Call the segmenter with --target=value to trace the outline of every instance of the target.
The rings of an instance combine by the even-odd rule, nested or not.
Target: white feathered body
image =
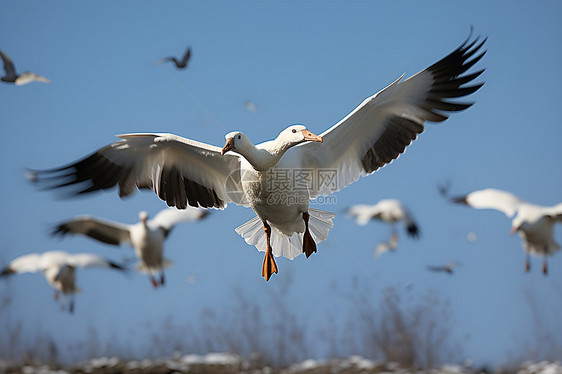
[[[373,205],[356,205],[349,207],[348,214],[356,218],[358,224],[362,225],[366,225],[371,219],[376,220],[380,220],[391,224],[402,220],[406,226],[408,226],[415,223],[407,208],[398,200],[394,199],[384,199]]]
[[[525,251],[533,255],[542,256],[551,255],[560,250],[560,246],[554,241],[554,224],[561,219],[562,213],[562,204],[549,207],[541,206],[529,203],[508,192],[492,188],[488,188],[472,192],[462,197],[455,199],[455,201],[466,204],[477,209],[494,209],[502,212],[509,218],[513,217],[512,222],[512,232],[518,231],[520,236],[523,240],[523,247]]]
[[[295,167],[286,163],[282,157],[276,166],[260,172],[252,170],[244,174],[245,178],[242,182],[245,193],[249,196],[250,205],[262,221],[267,221],[270,225],[284,234],[290,236],[295,233],[303,233],[305,230],[305,225],[302,216],[302,212],[307,212],[310,198],[307,188],[298,189],[293,177],[295,173]],[[243,164],[248,163],[244,159]]]
[[[137,270],[149,274],[154,274],[167,267],[167,262],[163,257],[163,245],[165,238],[163,230],[158,227],[153,228],[141,222],[130,227],[130,237],[131,243],[134,248],[136,256],[140,259],[140,263],[137,266]]]
[[[47,268],[43,271],[47,281],[49,284],[51,286],[57,290],[65,294],[71,294],[80,292],[80,289],[77,288],[75,284],[76,279],[75,272],[75,268],[71,266],[64,264],[53,264]]]
[[[307,211],[310,215],[309,226],[310,232],[316,243],[325,240],[329,231],[333,226],[332,220],[336,214],[309,208],[310,195],[306,184],[299,180],[300,165],[295,162],[289,150],[274,166],[262,171],[256,171],[246,159],[241,159],[242,179],[242,185],[249,204],[258,216],[235,229],[242,236],[248,244],[253,245],[260,251],[265,252],[266,248],[266,239],[262,222],[266,220],[272,228],[271,244],[274,256],[283,256],[292,260],[302,253],[303,235],[305,228],[303,213]],[[266,142],[259,146],[267,146]]]
[[[554,220],[549,217],[544,215],[544,208],[531,204],[524,203],[520,206],[516,216],[513,218],[513,227],[519,227],[519,234],[523,241],[524,250],[531,254],[538,256],[551,255],[560,250],[560,246],[554,241]],[[520,217],[524,217],[523,221]]]

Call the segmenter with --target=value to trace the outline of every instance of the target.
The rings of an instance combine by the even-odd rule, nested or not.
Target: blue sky
[[[271,2],[121,2],[19,1],[0,4],[0,47],[14,62],[18,72],[29,70],[52,79],[52,84],[33,83],[22,87],[0,84],[3,132],[0,143],[4,177],[1,189],[0,261],[4,263],[22,254],[52,250],[96,253],[118,260],[133,254],[129,248],[116,249],[83,238],[51,239],[47,233],[52,224],[85,213],[134,224],[141,209],[154,214],[166,205],[147,191],[121,201],[115,191],[73,200],[59,200],[54,193],[39,192],[22,177],[24,167],[50,168],[76,160],[115,140],[114,134],[134,132],[169,132],[222,147],[225,133],[241,129],[255,142],[270,140],[291,123],[304,123],[312,132],[321,133],[370,96],[404,73],[409,77],[448,54],[466,38],[472,24],[476,35],[488,36],[487,53],[482,62],[484,87],[470,98],[477,104],[440,125],[432,124],[397,161],[336,194],[337,205],[316,207],[338,213],[327,241],[319,245],[319,252],[308,259],[278,260],[280,271],[267,285],[260,276],[262,256],[232,231],[253,216],[253,211],[232,205],[200,223],[178,226],[167,243],[166,256],[174,261],[165,288],[154,291],[145,276],[136,273],[129,277],[100,270],[80,272],[78,282],[82,290],[73,316],[61,312],[46,282],[38,275],[18,276],[0,286],[0,292],[13,292],[12,313],[24,322],[28,335],[36,328],[59,335],[62,343],[80,340],[93,325],[101,338],[138,331],[148,322],[156,325],[167,318],[195,322],[202,309],[230,305],[234,288],[253,298],[261,298],[271,289],[278,290],[291,278],[287,299],[292,311],[301,315],[314,312],[322,317],[307,322],[311,330],[333,311],[335,320],[346,320],[345,293],[352,292],[353,279],[372,285],[373,301],[385,295],[372,279],[389,288],[411,285],[418,296],[432,289],[450,302],[455,316],[455,330],[467,356],[480,363],[498,363],[508,358],[533,331],[525,294],[535,295],[548,322],[562,305],[562,253],[549,258],[549,277],[540,274],[540,260],[533,259],[531,273],[524,274],[524,256],[519,237],[509,237],[510,221],[497,211],[476,211],[448,204],[437,193],[436,184],[451,179],[453,193],[459,194],[486,187],[505,189],[537,204],[552,205],[561,202],[562,178],[560,166],[562,58],[561,2],[447,2],[443,1]],[[389,229],[380,223],[361,228],[341,214],[347,205],[375,202],[383,198],[399,198],[407,204],[422,227],[421,241],[412,241],[402,233],[398,251],[374,260],[371,253],[377,243],[388,238]],[[190,66],[184,71],[154,65],[154,59],[183,53],[187,45],[193,48]],[[463,263],[454,277],[426,272],[425,265],[454,261]],[[259,109],[253,114],[243,104],[250,99]],[[193,272],[199,280],[194,284],[182,283]],[[477,233],[476,242],[466,242],[467,232]],[[562,243],[562,228],[556,227],[557,242]]]

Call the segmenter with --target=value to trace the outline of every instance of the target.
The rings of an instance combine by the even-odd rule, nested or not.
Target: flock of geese
[[[72,195],[82,195],[117,187],[120,198],[130,195],[138,189],[150,189],[170,207],[150,221],[143,212],[137,225],[125,225],[85,216],[62,223],[53,230],[54,235],[81,234],[111,245],[130,244],[141,261],[137,269],[147,273],[154,287],[164,284],[163,270],[170,263],[162,257],[163,240],[177,222],[202,219],[209,208],[223,209],[231,202],[254,210],[256,217],[234,229],[246,242],[264,253],[261,275],[268,281],[278,270],[275,257],[283,256],[292,259],[303,253],[308,257],[317,251],[317,245],[327,238],[336,214],[308,207],[312,199],[335,193],[398,158],[409,144],[424,131],[424,122],[444,122],[451,113],[469,108],[473,103],[456,101],[479,90],[484,83],[473,83],[485,69],[467,73],[487,53],[481,49],[486,41],[469,37],[458,48],[434,64],[405,80],[401,77],[382,90],[366,99],[340,121],[319,135],[314,134],[303,125],[295,124],[280,132],[275,139],[255,144],[241,131],[226,133],[224,146],[220,147],[166,133],[137,133],[118,135],[119,140],[103,147],[82,159],[54,169],[28,171],[31,181],[46,189],[64,189]],[[472,193],[453,200],[473,207],[497,209],[514,218],[512,231],[521,233],[527,253],[546,256],[560,249],[553,239],[553,223],[562,220],[562,203],[549,209],[529,204],[506,192],[488,189]],[[65,276],[74,267],[101,266],[122,270],[121,266],[95,256],[77,262],[72,256],[58,252],[56,256],[29,255],[14,259],[1,275],[27,271],[43,271],[52,285],[64,294],[75,292],[74,275]],[[417,239],[420,229],[408,211],[398,200],[384,200],[373,206],[359,205],[349,208],[348,213],[363,225],[373,218],[392,223],[402,220],[409,235]],[[181,61],[170,56],[157,62],[173,61],[178,68],[186,67],[192,53],[189,48]],[[397,248],[397,233],[395,229],[390,241],[376,250],[377,254]],[[9,81],[14,77],[13,64],[2,54]],[[432,270],[451,273],[456,264],[452,263]],[[62,279],[72,279],[71,286],[64,287]],[[546,259],[543,267],[546,274]]]
[[[175,225],[181,222],[195,221],[200,220],[208,215],[208,211],[190,207],[189,209],[181,210],[167,208],[158,213],[154,218],[149,220],[147,212],[143,211],[139,213],[140,222],[132,225],[109,221],[91,216],[79,216],[59,224],[50,232],[54,236],[62,236],[80,234],[110,245],[118,246],[122,244],[126,244],[134,248],[135,254],[139,261],[136,267],[137,271],[147,274],[154,288],[165,284],[164,270],[173,262],[163,257],[164,242]],[[66,305],[66,297],[70,298],[68,310],[73,313],[74,307],[74,295],[80,291],[75,284],[75,268],[103,267],[121,271],[128,271],[127,267],[96,255],[84,253],[78,254],[71,254],[60,251],[49,251],[42,254],[34,253],[18,257],[10,262],[5,268],[0,271],[0,278],[18,273],[37,272],[42,272],[51,286],[55,289],[55,300],[59,300],[59,293],[63,293],[62,304],[63,310]],[[155,279],[158,274],[160,279]]]

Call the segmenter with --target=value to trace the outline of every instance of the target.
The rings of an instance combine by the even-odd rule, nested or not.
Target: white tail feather
[[[284,235],[273,226],[270,243],[273,250],[273,255],[277,257],[281,256],[292,259],[303,253],[302,251],[303,243],[303,233],[296,233],[291,236]],[[261,220],[257,216],[236,228],[235,230],[247,243],[256,247],[260,252],[266,252],[266,237]],[[319,210],[310,208],[308,212],[310,216],[309,223],[309,230],[313,238],[316,243],[323,241],[327,238],[329,231],[333,226],[332,218],[336,217],[334,213]]]

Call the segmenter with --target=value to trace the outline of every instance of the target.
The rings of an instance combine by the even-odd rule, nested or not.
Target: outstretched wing
[[[15,80],[17,77],[14,65],[11,59],[5,54],[0,50],[0,57],[2,58],[4,65],[4,69],[6,74],[6,78],[9,80]]]
[[[364,226],[375,216],[375,212],[372,205],[359,204],[348,207],[346,214],[352,218],[355,218],[358,225]]]
[[[68,265],[75,267],[89,268],[90,267],[101,267],[112,268],[118,270],[128,270],[123,266],[121,265],[106,259],[100,256],[95,255],[91,254],[82,253],[78,254],[73,254],[68,256],[65,262]]]
[[[49,79],[31,72],[25,72],[18,76],[15,81],[15,84],[19,86],[23,85],[36,81],[47,83],[51,82]]]
[[[83,159],[71,164],[55,169],[29,171],[34,177],[34,181],[48,189],[57,188],[69,188],[72,195],[84,194],[113,187],[119,184],[119,195],[123,197],[131,194],[137,189],[147,188],[151,189],[170,206],[184,209],[188,205],[205,207],[224,208],[230,201],[240,203],[231,199],[230,192],[238,195],[243,194],[239,178],[240,156],[227,154],[222,157],[220,148],[170,134],[130,134],[118,136],[123,139],[99,150]]]
[[[79,234],[87,236],[107,244],[118,245],[125,243],[130,243],[130,231],[128,225],[112,222],[89,216],[80,216],[68,221],[61,223],[55,227],[51,233],[54,236],[60,235],[64,236],[68,234]]]
[[[509,192],[490,188],[486,189],[475,191],[463,196],[451,199],[453,202],[468,205],[476,209],[494,209],[503,212],[506,216],[511,217],[515,215],[521,203],[525,202]]]
[[[160,59],[155,62],[157,64],[161,64],[165,62],[173,62],[177,65],[179,62],[175,57],[171,56],[167,57],[165,57]]]
[[[475,93],[484,83],[461,87],[477,78],[484,70],[480,70],[472,74],[462,75],[482,58],[486,51],[477,55],[485,41],[478,43],[478,38],[472,42],[466,41],[452,53],[426,69],[403,81],[399,79],[384,89],[365,100],[349,114],[334,126],[321,134],[324,143],[310,142],[304,143],[288,151],[290,157],[298,157],[304,169],[311,168],[320,174],[315,176],[316,186],[312,182],[311,191],[312,197],[333,193],[356,181],[362,176],[368,175],[397,158],[405,149],[424,129],[424,121],[440,122],[447,119],[450,112],[464,110],[473,104],[454,102],[445,99],[461,97]]]
[[[13,260],[4,268],[0,272],[0,277],[2,277],[17,273],[33,272],[42,271],[41,255],[36,253],[30,254],[18,257]]]
[[[189,47],[186,51],[181,62],[181,65],[186,66],[191,56],[191,48]]]
[[[393,233],[390,238],[388,242],[384,242],[377,245],[374,252],[374,257],[377,258],[382,254],[388,251],[393,251],[396,249],[398,242],[398,237],[397,233]]]
[[[167,236],[174,226],[180,222],[193,221],[199,220],[205,218],[209,213],[209,211],[198,208],[187,207],[185,210],[179,210],[172,207],[161,211],[151,220],[150,220],[148,224],[155,227],[160,227],[164,232],[166,236]]]

